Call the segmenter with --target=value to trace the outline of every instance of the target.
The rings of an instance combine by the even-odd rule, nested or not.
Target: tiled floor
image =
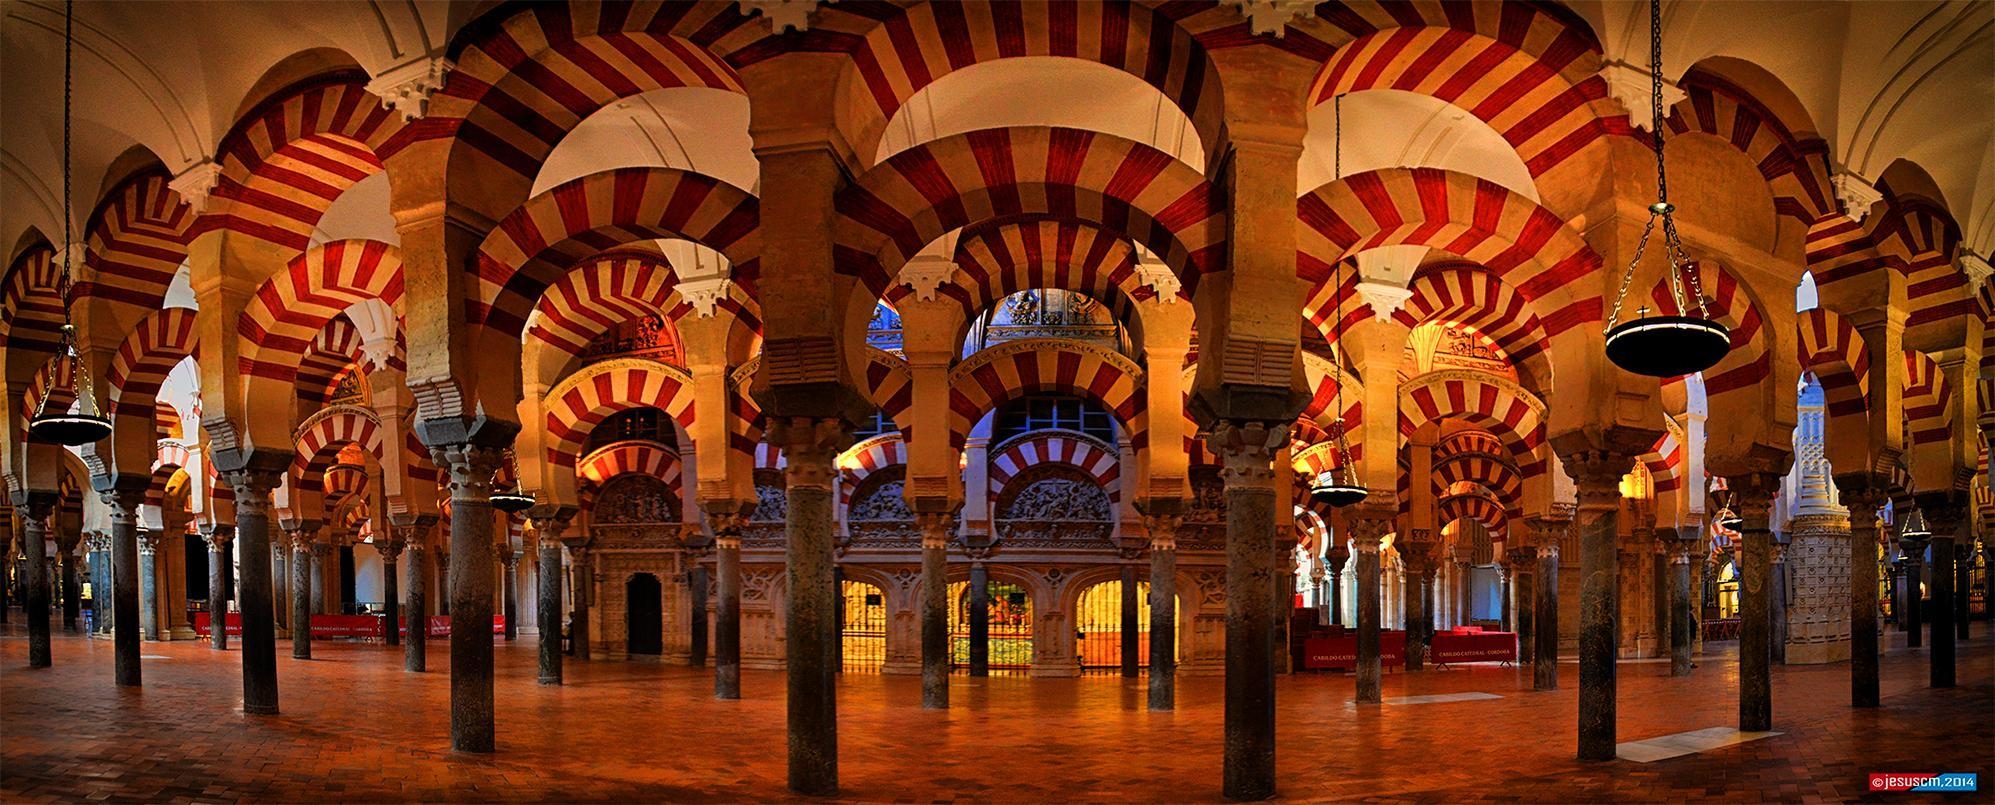
[[[143,691],[113,687],[110,643],[57,635],[53,670],[29,670],[18,616],[0,642],[0,801],[224,801],[758,801],[786,799],[782,675],[747,672],[744,701],[714,701],[709,676],[698,669],[631,663],[571,663],[566,688],[536,686],[531,641],[499,649],[499,754],[471,757],[447,751],[447,673],[405,674],[396,648],[319,643],[310,662],[279,655],[282,716],[241,715],[238,654],[217,655],[201,643],[147,644]],[[1776,668],[1775,736],[1654,763],[1580,763],[1573,758],[1576,666],[1566,665],[1560,692],[1532,693],[1529,670],[1479,666],[1386,677],[1386,697],[1485,693],[1500,696],[1404,706],[1355,707],[1348,675],[1298,676],[1279,680],[1281,793],[1288,798],[1554,802],[1713,799],[1735,802],[1863,799],[1867,772],[1972,771],[1995,783],[1995,643],[1981,623],[1962,654],[1958,689],[1929,690],[1924,653],[1896,647],[1885,658],[1884,708],[1859,712],[1848,708],[1846,665]],[[1183,678],[1177,713],[1146,712],[1141,684],[1116,678],[953,680],[954,709],[923,711],[917,678],[847,675],[840,692],[843,795],[863,801],[1217,801],[1222,681]],[[1736,664],[1711,655],[1690,679],[1669,679],[1663,663],[1621,666],[1620,737],[1624,742],[1735,724]],[[447,645],[436,641],[431,663],[447,666]]]

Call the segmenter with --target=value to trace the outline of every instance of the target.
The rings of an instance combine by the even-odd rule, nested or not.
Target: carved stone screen
[[[680,521],[680,503],[669,486],[662,480],[648,475],[626,474],[609,480],[598,495],[592,511],[593,522],[604,524],[665,523]]]

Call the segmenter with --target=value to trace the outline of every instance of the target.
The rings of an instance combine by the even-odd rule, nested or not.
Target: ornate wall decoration
[[[591,522],[600,524],[677,523],[681,520],[679,503],[666,483],[658,478],[639,474],[627,474],[610,480],[597,496],[591,512]]]
[[[760,469],[754,471],[754,479],[758,500],[757,504],[749,519],[754,522],[770,522],[781,523],[786,521],[787,505],[785,481],[780,470]]]
[[[1068,465],[1048,464],[1027,469],[1012,480],[997,502],[997,531],[1007,546],[1022,548],[1100,548],[1106,545],[1114,530],[1114,510],[1107,494],[1091,477]]]
[[[1192,496],[1185,518],[1185,524],[1215,523],[1224,524],[1226,510],[1223,480],[1218,466],[1201,465],[1192,467],[1188,472]]]
[[[848,511],[848,521],[854,523],[880,521],[911,521],[916,518],[906,502],[904,492],[904,467],[892,467],[881,470],[868,477],[856,491]]]

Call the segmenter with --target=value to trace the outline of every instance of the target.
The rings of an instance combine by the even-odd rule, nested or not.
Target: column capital
[[[505,449],[499,446],[474,443],[453,443],[431,447],[431,457],[434,463],[447,474],[446,485],[453,500],[487,501],[490,497],[493,477],[504,461]]]
[[[769,442],[784,451],[786,483],[793,487],[831,490],[837,470],[833,465],[834,457],[852,444],[852,428],[840,417],[778,417],[769,421],[768,434]]]
[[[137,544],[141,555],[153,555],[161,539],[161,532],[141,526],[136,531]]]
[[[955,522],[955,511],[926,511],[915,513],[917,526],[921,536],[921,542],[923,550],[934,549],[946,549],[951,537],[950,528]]]
[[[399,538],[377,539],[372,544],[384,563],[393,563],[397,561],[399,556],[406,546],[405,542]]]
[[[1176,537],[1184,519],[1181,514],[1171,514],[1144,514],[1143,519],[1150,541],[1149,548],[1154,551],[1176,551]]]
[[[1222,475],[1227,487],[1241,487],[1272,488],[1274,477],[1272,462],[1275,453],[1287,444],[1290,425],[1250,420],[1220,419],[1211,426],[1206,441],[1209,448],[1220,457],[1223,463]]]
[[[1576,485],[1579,507],[1586,509],[1618,508],[1621,496],[1619,486],[1622,479],[1634,466],[1635,455],[1614,450],[1588,448],[1559,453],[1559,457],[1566,472]]]
[[[210,527],[202,532],[203,539],[212,552],[225,552],[229,543],[233,540],[235,533],[234,526],[215,525]]]

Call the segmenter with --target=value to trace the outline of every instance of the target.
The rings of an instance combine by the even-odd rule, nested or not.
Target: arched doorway
[[[662,586],[659,579],[649,572],[632,575],[626,582],[627,622],[627,654],[634,656],[658,656],[663,654],[663,609]]]
[[[1124,635],[1122,628],[1122,585],[1120,579],[1101,582],[1086,589],[1079,598],[1076,619],[1077,640],[1076,653],[1083,673],[1106,673],[1120,670]],[[1151,584],[1140,580],[1137,584],[1137,660],[1139,668],[1148,668],[1150,663],[1151,605]],[[1174,602],[1174,609],[1181,607],[1181,602]],[[1174,636],[1183,634],[1181,628]]]
[[[846,580],[841,583],[842,611],[842,666],[845,671],[878,672],[884,663],[887,625],[887,612],[882,591],[876,586],[868,583]]]
[[[1034,658],[1034,613],[1032,599],[1022,586],[994,579],[989,582],[989,611],[988,615],[989,665],[992,674],[1024,676],[1029,670]],[[971,614],[970,588],[968,582],[954,582],[949,586],[952,662],[956,669],[967,670],[970,658]]]

